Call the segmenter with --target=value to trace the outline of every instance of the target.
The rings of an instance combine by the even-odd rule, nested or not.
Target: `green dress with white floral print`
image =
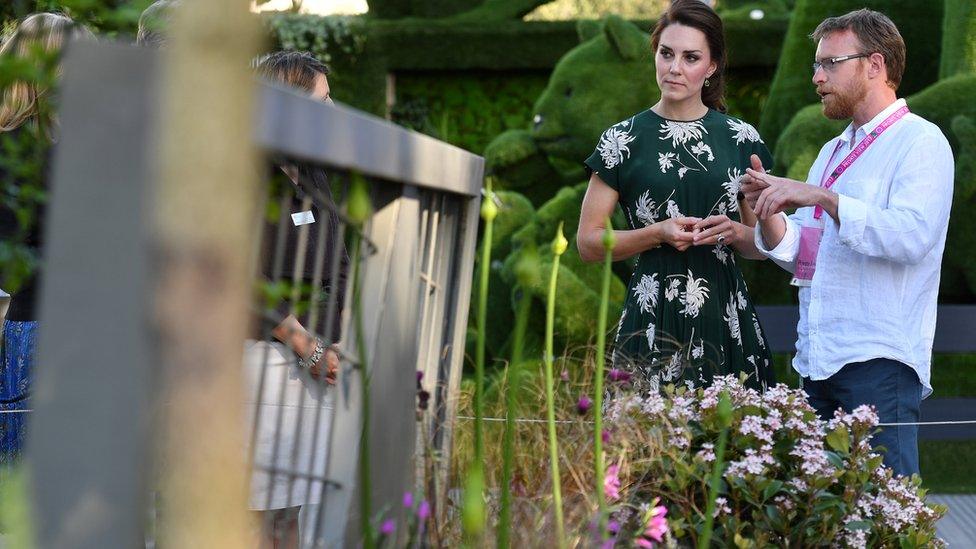
[[[615,337],[613,367],[632,373],[632,381],[639,391],[656,391],[661,385],[671,383],[709,384],[713,376],[747,372],[749,385],[759,388],[773,384],[774,378],[770,353],[732,248],[722,245],[694,246],[682,252],[666,244],[640,254],[628,286],[628,293]],[[637,229],[668,218],[683,216],[704,217],[723,214],[739,222],[739,178],[750,165],[750,155],[757,154],[766,166],[773,164],[770,154],[756,130],[749,124],[713,110],[696,121],[671,121],[648,109],[605,130],[594,153],[586,160],[585,165],[616,191],[630,229]]]

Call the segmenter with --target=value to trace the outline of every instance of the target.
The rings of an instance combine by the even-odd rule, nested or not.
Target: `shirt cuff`
[[[786,230],[780,242],[773,249],[768,249],[763,237],[761,227],[761,221],[757,222],[756,230],[754,232],[755,244],[758,250],[768,257],[774,260],[786,263],[793,262],[798,251],[798,246],[799,242],[797,229],[794,222],[784,213],[779,214],[783,218],[786,225]]]
[[[842,194],[838,194],[838,216],[839,228],[838,232],[839,240],[845,245],[851,248],[855,248],[859,246],[862,240],[865,228],[867,216],[867,207],[865,203],[857,199]]]

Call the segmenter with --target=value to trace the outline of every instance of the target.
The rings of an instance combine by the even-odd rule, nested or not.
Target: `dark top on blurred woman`
[[[4,188],[0,207],[0,240],[7,245],[22,244],[34,258],[39,258],[42,244],[45,209],[43,200],[48,188],[47,168],[49,164],[50,148],[44,139],[38,139],[37,132],[24,125],[10,131],[0,133],[0,187]],[[36,303],[40,285],[40,272],[36,267],[29,273],[21,273],[8,262],[2,270],[0,286],[12,290],[10,284],[14,274],[27,275],[12,294],[6,318],[12,321],[32,321],[37,319]],[[23,213],[19,217],[16,209],[22,209]],[[8,256],[6,262],[15,259]]]
[[[295,282],[307,286],[314,280],[320,224],[325,224],[325,251],[320,286],[311,290],[311,297],[318,312],[316,325],[312,327],[309,314],[301,315],[296,319],[290,315],[291,303],[285,302],[278,305],[277,312],[285,319],[272,330],[277,339],[288,342],[291,333],[308,331],[322,333],[329,324],[329,334],[324,334],[331,344],[341,339],[341,315],[348,269],[348,256],[339,234],[339,222],[327,175],[322,167],[314,164],[287,160],[274,160],[274,171],[276,175],[284,174],[291,187],[290,211],[278,213],[286,218],[281,280],[291,280],[296,259],[300,251],[305,253],[303,271]],[[330,72],[328,67],[306,52],[280,51],[268,55],[257,62],[257,73],[271,81],[288,85],[304,92],[312,98],[331,104],[330,89],[326,75]],[[261,274],[269,280],[274,280],[275,247],[279,236],[278,229],[280,225],[277,219],[266,224],[262,238]],[[299,250],[299,238],[303,225],[308,227],[305,249]],[[339,261],[336,279],[332,280],[332,261]],[[328,315],[328,303],[334,297],[333,315]],[[305,208],[305,198],[312,198],[311,207]],[[300,348],[302,338],[295,340]],[[302,350],[293,345],[300,355]]]

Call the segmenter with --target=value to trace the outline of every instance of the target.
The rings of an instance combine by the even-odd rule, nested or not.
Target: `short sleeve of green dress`
[[[771,355],[732,248],[724,245],[694,246],[682,252],[666,244],[640,254],[628,285],[628,292],[615,336],[613,366],[630,372],[638,391],[655,391],[667,383],[708,384],[715,375],[747,373],[749,385],[760,388],[774,384]],[[701,120],[673,122],[647,110],[610,127],[603,133],[594,153],[585,161],[586,167],[617,191],[629,229],[637,229],[672,217],[691,216],[702,218],[722,214],[739,222],[738,186],[753,153],[758,155],[767,169],[773,164],[771,155],[755,129],[747,123],[710,109]]]

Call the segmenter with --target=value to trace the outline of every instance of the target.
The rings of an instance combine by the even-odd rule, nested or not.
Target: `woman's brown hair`
[[[700,0],[674,0],[668,10],[663,13],[652,31],[651,42],[654,52],[658,49],[662,32],[671,24],[679,24],[699,30],[705,35],[710,57],[716,66],[715,72],[706,80],[707,86],[702,89],[702,100],[705,106],[724,113],[727,109],[724,101],[725,83],[726,53],[724,27],[721,19],[712,8]]]

